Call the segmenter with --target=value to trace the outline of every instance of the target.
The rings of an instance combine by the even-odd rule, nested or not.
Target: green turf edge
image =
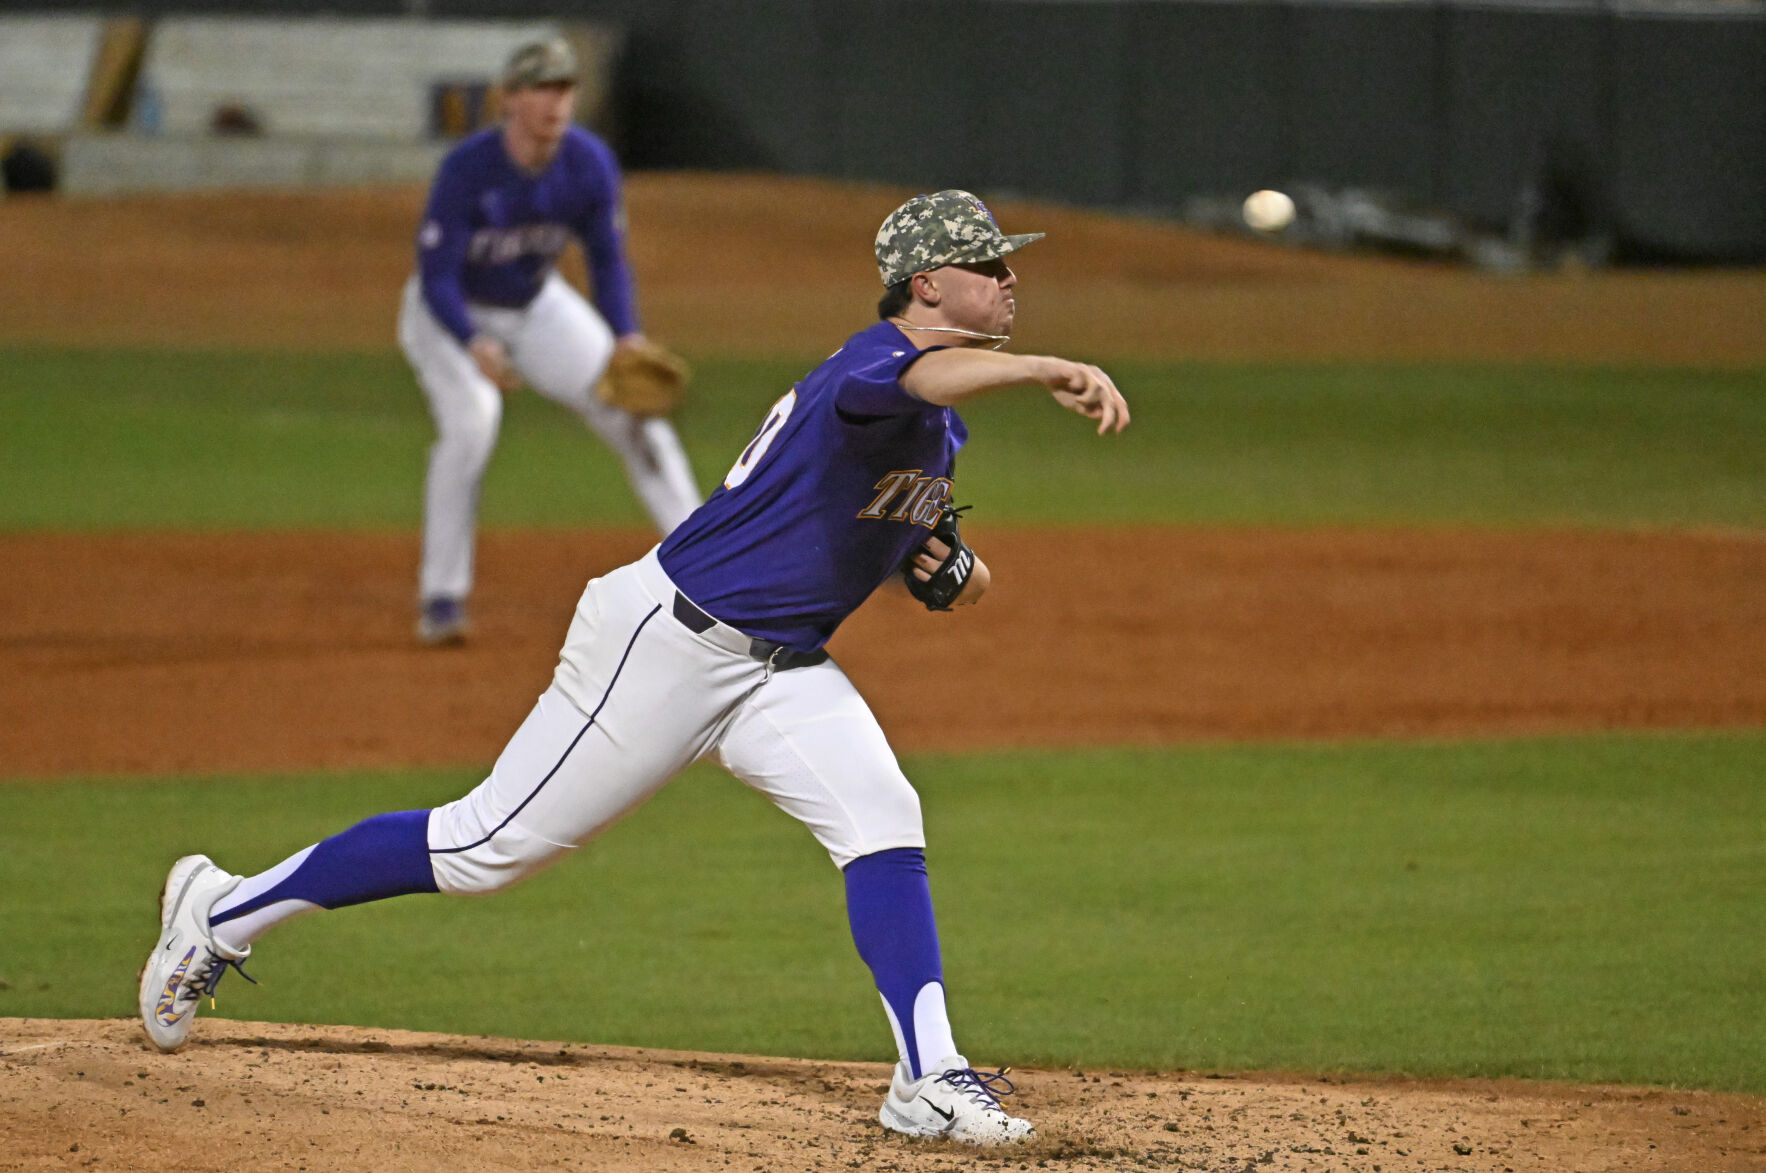
[[[905,763],[924,795],[953,1020],[971,1058],[1024,1064],[1554,1079],[1766,1092],[1766,792],[1766,732],[1617,735],[1433,744],[1347,743],[916,757]],[[845,929],[840,879],[811,839],[756,795],[705,768],[692,770],[590,849],[517,889],[481,901],[415,897],[300,919],[263,942],[250,968],[265,984],[223,986],[220,1015],[718,1051],[887,1059],[889,1031]],[[444,802],[476,781],[474,771],[406,771],[259,778],[11,783],[0,786],[1,1016],[100,1017],[131,1013],[134,969],[151,941],[153,893],[173,855],[206,848],[234,870],[254,871],[362,816]]]
[[[1766,527],[1766,371],[1421,365],[1136,363],[1110,363],[1135,408],[1133,427],[1107,440],[1033,391],[1010,391],[965,407],[972,438],[959,463],[960,493],[986,519],[1013,523],[1356,524]],[[143,528],[416,528],[430,422],[404,360],[392,353],[326,355],[0,348],[0,530]],[[529,393],[508,398],[501,439],[485,481],[481,518],[486,527],[569,527],[644,524],[617,460],[562,409]],[[773,401],[813,362],[701,357],[694,396],[678,422],[702,487],[714,487]]]

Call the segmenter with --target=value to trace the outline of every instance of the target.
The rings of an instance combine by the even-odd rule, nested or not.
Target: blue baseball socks
[[[853,860],[844,870],[850,926],[859,954],[872,971],[901,1054],[916,1080],[939,1061],[957,1054],[945,1002],[940,953],[923,849],[898,847]]]
[[[431,868],[427,840],[428,809],[377,815],[302,851],[266,872],[245,879],[211,909],[209,921],[217,941],[235,951],[243,950],[271,927],[293,916],[319,908],[332,909],[406,894],[438,891]]]
[[[851,931],[860,956],[871,969],[899,1049],[916,1080],[938,1061],[957,1053],[946,1010],[939,946],[923,849],[901,847],[854,859],[844,872]],[[210,911],[210,924],[220,944],[240,952],[278,923],[317,908],[332,909],[408,894],[437,892],[427,845],[428,810],[378,815],[305,849],[267,871],[245,879]]]

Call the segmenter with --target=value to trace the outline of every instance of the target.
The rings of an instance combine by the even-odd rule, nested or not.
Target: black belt
[[[755,660],[765,662],[776,672],[821,664],[830,658],[825,649],[804,652],[775,641],[752,637],[747,653]],[[677,591],[673,603],[673,616],[684,626],[696,634],[703,634],[718,622]]]

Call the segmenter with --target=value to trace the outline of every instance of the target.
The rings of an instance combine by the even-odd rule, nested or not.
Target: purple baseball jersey
[[[900,386],[901,375],[928,351],[917,350],[895,326],[883,321],[857,334],[777,402],[719,489],[661,544],[660,565],[686,596],[716,619],[749,634],[812,652],[923,543],[952,492],[955,457],[968,434],[956,411],[914,398]]]
[[[538,175],[523,170],[508,155],[500,126],[469,135],[446,155],[438,168],[418,238],[418,264],[424,300],[438,321],[464,344],[476,332],[466,309],[469,301],[516,308],[531,303],[574,233],[584,245],[597,308],[617,336],[637,330],[629,270],[624,257],[620,173],[612,152],[600,139],[579,126],[570,127],[550,164]]]

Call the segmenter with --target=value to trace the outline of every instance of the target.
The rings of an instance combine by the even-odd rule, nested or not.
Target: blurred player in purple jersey
[[[572,410],[619,455],[638,497],[660,532],[666,534],[702,500],[677,435],[666,419],[640,419],[600,401],[593,391],[616,348],[642,342],[624,250],[620,170],[607,145],[574,122],[578,66],[566,41],[552,40],[522,45],[509,59],[502,77],[504,122],[463,139],[440,163],[419,233],[417,272],[406,286],[398,326],[399,341],[428,399],[437,430],[426,477],[418,637],[430,645],[459,642],[467,633],[466,603],[473,584],[474,533],[480,485],[499,430],[503,394],[524,383]],[[596,304],[591,306],[555,272],[555,263],[573,235],[584,249]]]
[[[177,860],[162,892],[162,936],[141,977],[140,1012],[154,1045],[172,1051],[186,1039],[199,997],[248,956],[254,940],[288,917],[412,892],[485,893],[510,885],[587,842],[697,759],[712,758],[807,826],[843,873],[852,937],[878,988],[900,1057],[878,1118],[893,1131],[990,1145],[1024,1139],[1033,1129],[1000,1105],[1011,1085],[998,1073],[975,1070],[959,1050],[947,1011],[919,801],[864,700],[822,647],[841,621],[884,583],[927,580],[950,551],[930,533],[953,489],[955,457],[967,434],[954,406],[982,393],[1031,387],[1114,434],[1130,422],[1126,402],[1099,368],[1052,357],[997,353],[1014,326],[1016,276],[1004,259],[1037,236],[1004,236],[981,201],[965,192],[945,191],[909,200],[886,220],[874,246],[885,292],[880,318],[779,398],[711,498],[644,558],[590,582],[579,601],[553,680],[479,787],[452,804],[370,818],[249,879],[228,873],[200,854]],[[988,589],[989,570],[975,558],[954,602],[972,605]]]

